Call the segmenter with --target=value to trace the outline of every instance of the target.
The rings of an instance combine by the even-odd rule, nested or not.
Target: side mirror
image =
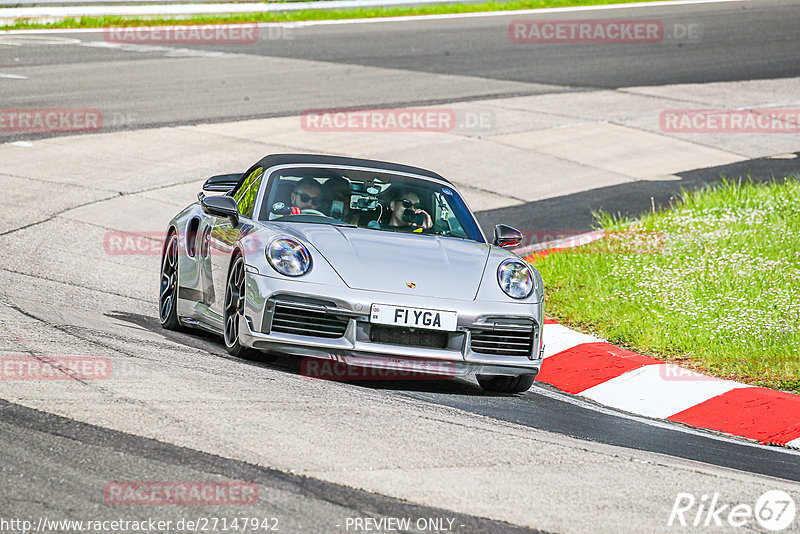
[[[204,197],[201,201],[201,205],[204,212],[211,215],[221,217],[227,217],[231,219],[233,225],[236,226],[239,220],[238,207],[236,202],[232,197],[225,195],[218,196]]]
[[[496,225],[494,231],[494,240],[493,244],[502,248],[511,248],[519,246],[522,243],[523,237],[522,233],[512,227],[504,225]]]

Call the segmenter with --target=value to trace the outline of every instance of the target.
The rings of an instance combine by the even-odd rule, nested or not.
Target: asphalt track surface
[[[625,416],[614,410],[604,408],[588,400],[576,400],[545,384],[537,384],[523,395],[506,395],[486,393],[475,384],[455,381],[444,384],[435,382],[372,382],[355,383],[356,387],[373,388],[395,391],[400,395],[439,404],[517,424],[588,440],[646,451],[661,453],[729,468],[800,482],[800,454],[788,454],[771,447],[761,446],[665,422],[632,415]],[[301,373],[295,359],[270,364],[288,372]]]
[[[92,107],[118,119],[105,121],[103,130],[294,115],[310,108],[344,108],[406,106],[569,91],[589,91],[605,88],[779,78],[800,75],[797,3],[785,0],[756,1],[667,7],[636,7],[619,11],[587,11],[576,14],[515,15],[358,24],[341,24],[263,29],[255,43],[164,45],[157,43],[108,43],[102,32],[18,36],[0,36],[0,73],[13,74],[23,66],[30,78],[25,84],[3,79],[3,107]],[[540,20],[609,19],[658,20],[664,25],[662,42],[597,46],[582,44],[520,44],[509,40],[508,25],[516,19]],[[196,57],[192,66],[177,65],[171,58]],[[371,66],[374,70],[356,72],[346,66]],[[23,135],[5,134],[4,139],[15,140]],[[447,75],[437,80],[424,74]],[[319,62],[330,66],[320,70]]]
[[[6,483],[0,492],[6,505],[3,516],[9,518],[9,508],[19,513],[21,508],[11,505],[17,495],[36,495],[36,499],[25,510],[31,517],[62,512],[70,506],[94,509],[83,517],[93,520],[114,520],[124,514],[102,509],[103,495],[97,491],[97,480],[120,480],[130,476],[131,470],[155,480],[215,480],[249,481],[261,487],[258,503],[237,510],[237,515],[273,519],[280,532],[330,532],[343,529],[345,517],[449,518],[458,531],[469,532],[502,533],[507,532],[532,533],[541,532],[504,523],[413,504],[326,482],[269,469],[90,425],[0,401],[0,426],[5,460],[0,470]],[[181,518],[230,517],[230,511],[223,506],[204,506],[199,513],[196,507],[162,506],[155,509],[144,507],[125,510],[124,517],[130,521],[146,521],[150,518],[177,523]],[[73,472],[70,476],[55,481],[52,477],[55,472]]]
[[[21,66],[38,68],[34,92],[14,85],[14,80],[2,80],[4,108],[83,106],[137,115],[136,122],[118,125],[119,130],[295,114],[310,107],[395,106],[461,101],[489,97],[674,83],[765,79],[800,75],[797,3],[779,1],[709,4],[671,8],[632,9],[625,14],[634,19],[661,19],[667,29],[679,24],[700,24],[702,42],[670,41],[647,46],[582,47],[555,45],[538,46],[535,54],[501,36],[512,17],[471,18],[434,21],[318,26],[297,29],[292,39],[263,40],[251,45],[184,46],[197,53],[192,72],[174,71],[164,49],[108,48],[99,34],[58,34],[59,39],[78,39],[81,45],[64,41],[45,45],[0,46],[0,74]],[[97,481],[146,474],[159,480],[198,478],[198,474],[256,481],[270,489],[272,497],[256,514],[281,513],[281,517],[306,519],[308,523],[287,524],[287,530],[330,531],[332,523],[349,513],[417,517],[443,515],[457,519],[467,532],[498,532],[522,530],[507,524],[410,504],[400,500],[250,465],[62,418],[3,402],[0,440],[11,461],[2,462],[4,502],[30,496],[8,508],[33,515],[49,509],[97,513],[102,499],[91,493]],[[585,440],[671,456],[800,482],[798,455],[603,410],[538,385],[522,396],[488,396],[469,383],[350,384],[460,410]],[[418,72],[470,77],[471,82],[458,87],[382,80],[383,72],[350,81],[338,70],[322,84],[308,84],[305,70],[282,71],[280,58],[286,58],[395,69],[410,79]],[[675,192],[676,184],[627,184],[624,191],[592,191],[581,194],[588,207],[607,207],[618,201],[635,211],[647,208],[651,195],[663,200]],[[577,199],[567,197],[477,214],[485,225],[497,218],[538,224],[563,212],[562,205]],[[728,171],[759,171],[765,178],[789,163],[762,161],[731,167]],[[199,334],[192,342],[185,335],[166,335],[173,342],[203,345],[222,355],[222,345]],[[589,221],[588,208],[561,222],[561,228],[585,229]],[[155,318],[131,315],[128,320],[154,333],[159,328]],[[262,365],[290,375],[298,372],[292,360]],[[262,58],[264,70],[256,72],[238,61]],[[70,474],[43,490],[54,471]],[[36,137],[20,134],[2,136],[3,142]],[[685,179],[697,184],[704,178],[687,172]],[[605,13],[588,13],[584,18],[608,18]],[[267,79],[274,82],[269,91],[259,90]],[[203,71],[205,62],[213,62],[213,71]],[[221,63],[215,52],[230,54]],[[230,365],[252,365],[231,360]]]

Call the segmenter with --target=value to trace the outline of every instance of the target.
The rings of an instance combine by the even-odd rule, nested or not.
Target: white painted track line
[[[113,15],[125,16],[148,15],[181,15],[204,14],[246,13],[307,9],[320,9],[307,6],[317,4],[326,4],[325,8],[332,8],[330,4],[334,0],[292,4],[289,8],[285,3],[272,5],[264,3],[220,4],[183,4],[131,6],[85,6],[25,8],[0,8],[0,20],[21,18],[34,19],[38,17],[48,18]],[[634,3],[518,10],[391,17],[288,22],[284,23],[258,23],[259,27],[273,26],[277,24],[296,27],[328,25],[355,24],[473,18],[487,17],[541,15],[576,12],[617,10],[634,8],[643,9],[700,4],[732,3],[747,2],[751,0],[678,0],[674,1]],[[72,29],[9,30],[1,33],[13,32],[18,33],[96,33],[104,31],[102,28]],[[375,4],[342,1],[336,3],[351,7],[359,7],[370,6]],[[396,4],[383,3],[382,6],[404,5],[404,1]]]

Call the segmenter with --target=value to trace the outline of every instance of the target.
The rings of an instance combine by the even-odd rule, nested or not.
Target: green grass
[[[615,4],[620,0],[510,0],[438,5],[330,10],[305,10],[278,12],[247,13],[223,15],[203,15],[183,17],[131,17],[113,16],[68,18],[54,23],[45,23],[18,21],[10,25],[0,26],[0,30],[55,28],[59,29],[146,26],[184,24],[189,25],[276,22],[384,17],[513,10],[542,8]],[[626,3],[648,2],[653,0],[626,0]]]
[[[672,208],[648,214],[636,221],[625,221],[606,214],[596,214],[597,224],[609,233],[602,240],[562,253],[556,253],[534,261],[545,281],[548,315],[569,325],[589,331],[632,350],[713,375],[800,394],[800,183],[797,176],[770,183],[723,183],[715,187],[683,193]]]

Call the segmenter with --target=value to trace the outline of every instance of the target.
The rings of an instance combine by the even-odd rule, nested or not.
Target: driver
[[[420,208],[420,199],[417,194],[410,190],[400,189],[394,199],[389,202],[390,216],[388,226],[397,227],[410,227],[417,231],[428,229],[432,228],[432,220],[429,214]],[[422,214],[419,223],[414,223],[404,220],[403,217],[407,210],[411,210],[415,216]]]
[[[322,189],[319,183],[311,177],[305,177],[298,182],[290,196],[291,206],[303,209],[310,209],[319,210],[322,200],[321,194]]]

